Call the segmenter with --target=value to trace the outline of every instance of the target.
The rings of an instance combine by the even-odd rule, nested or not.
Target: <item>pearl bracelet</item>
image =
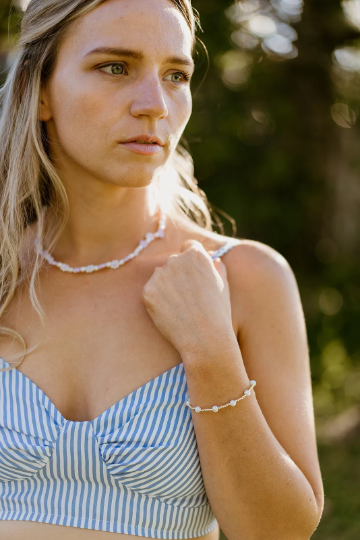
[[[251,394],[251,391],[256,384],[256,380],[250,380],[250,384],[251,384],[250,388],[245,390],[243,396],[235,400],[231,400],[230,402],[226,404],[221,406],[217,406],[215,405],[210,409],[202,409],[198,406],[194,407],[191,407],[189,399],[186,403],[186,404],[189,408],[195,410],[198,414],[198,412],[209,411],[218,412],[219,409],[230,406],[234,407],[235,406],[237,401],[239,401],[243,399]]]

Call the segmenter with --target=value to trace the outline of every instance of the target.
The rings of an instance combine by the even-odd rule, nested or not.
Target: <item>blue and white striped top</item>
[[[181,362],[147,383],[122,399],[91,421],[71,421],[64,418],[44,392],[24,374],[15,368],[0,373],[0,520],[21,520],[47,523],[161,539],[186,539],[205,535],[218,525],[207,498],[203,482],[191,411],[186,405],[188,394],[184,368]],[[211,255],[213,259],[221,256],[241,241],[234,238]],[[4,359],[0,359],[0,368],[11,367]]]

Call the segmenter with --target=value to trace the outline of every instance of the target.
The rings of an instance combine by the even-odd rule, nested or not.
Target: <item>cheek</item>
[[[183,99],[181,105],[182,114],[183,122],[186,123],[188,122],[192,112],[192,97],[191,92],[189,87],[184,93]]]
[[[74,145],[78,149],[83,149],[88,153],[97,149],[101,151],[101,145],[108,141],[108,134],[111,127],[116,121],[114,108],[108,106],[111,101],[110,96],[104,94],[95,87],[86,83],[83,79],[73,80],[69,85],[69,79],[58,78],[56,82],[55,90],[53,94],[52,107],[53,117],[57,133],[60,140],[65,146]],[[121,102],[118,101],[116,105],[116,115],[118,119],[124,112],[121,108]]]
[[[181,135],[187,124],[190,118],[192,111],[192,98],[191,94],[190,89],[184,89],[183,94],[176,96],[176,99],[172,101],[172,105],[169,109],[169,114],[168,119],[174,133]]]

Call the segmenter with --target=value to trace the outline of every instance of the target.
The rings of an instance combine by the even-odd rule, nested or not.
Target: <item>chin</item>
[[[131,170],[116,171],[116,172],[112,177],[107,179],[107,182],[117,186],[122,187],[143,188],[149,186],[156,178],[158,176],[161,169],[150,169],[145,170],[132,168]]]

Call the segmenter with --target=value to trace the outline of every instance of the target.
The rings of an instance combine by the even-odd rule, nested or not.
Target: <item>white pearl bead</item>
[[[248,396],[249,394],[250,396],[251,392],[250,390],[246,390],[245,389],[244,394]]]
[[[186,401],[186,405],[189,406],[190,405],[190,401]]]
[[[256,381],[254,380],[250,380],[250,384],[255,386],[256,385]]]
[[[236,401],[235,400],[231,400],[230,403],[230,404],[233,408],[236,404]]]
[[[215,404],[212,408],[213,412],[218,412],[219,409],[218,408]]]
[[[158,230],[155,234],[151,232],[146,233],[145,238],[140,241],[136,249],[124,259],[111,261],[98,265],[91,265],[73,268],[66,264],[56,261],[43,247],[38,236],[34,241],[35,251],[42,256],[51,264],[56,266],[61,270],[65,272],[76,273],[84,272],[87,273],[91,273],[106,268],[117,269],[129,260],[134,258],[156,238],[164,238],[166,225],[167,215],[161,211]]]
[[[199,413],[201,410],[202,409],[198,406],[196,407],[195,408],[195,412]]]

